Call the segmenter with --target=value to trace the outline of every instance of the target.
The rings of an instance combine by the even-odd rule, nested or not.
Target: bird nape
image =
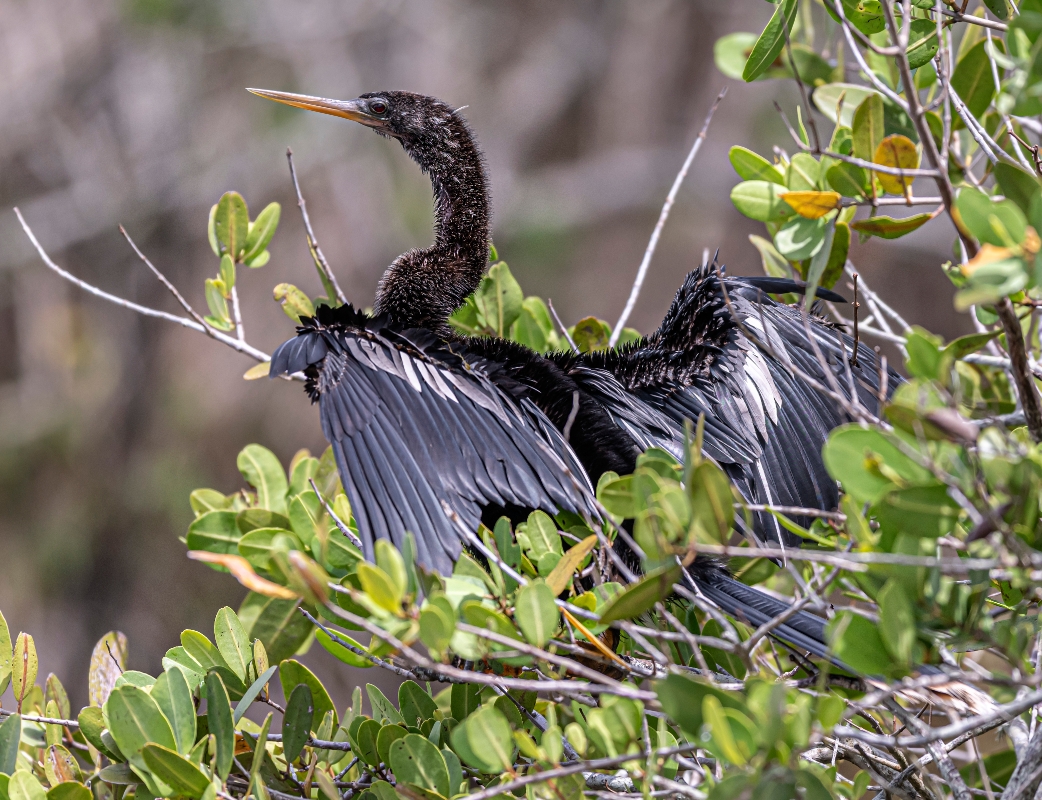
[[[594,353],[540,353],[496,337],[469,338],[452,331],[447,318],[477,287],[488,264],[490,229],[488,184],[480,151],[466,122],[451,106],[430,97],[401,91],[374,92],[346,102],[251,88],[267,99],[356,121],[398,141],[430,179],[435,203],[435,243],[403,254],[386,271],[377,290],[373,317],[347,306],[319,308],[272,357],[271,376],[303,370],[329,440],[369,559],[376,538],[387,538],[400,548],[411,530],[422,564],[447,573],[465,545],[482,549],[475,532],[481,520],[504,509],[570,511],[592,519],[598,515],[593,486],[604,472],[631,473],[641,452],[657,446],[684,460],[685,421],[704,419],[703,454],[724,470],[747,502],[830,510],[838,505],[838,488],[825,469],[820,450],[832,428],[851,420],[843,405],[817,387],[842,383],[870,413],[902,381],[896,373],[882,370],[871,351],[851,362],[852,340],[835,325],[769,298],[768,293],[803,292],[798,281],[729,277],[714,261],[689,273],[657,331],[620,349]],[[755,628],[788,609],[788,604],[735,580],[716,561],[700,556],[685,573],[685,581],[711,603]],[[771,632],[790,647],[828,659],[823,618],[800,610]],[[758,513],[749,529],[739,515],[735,522],[748,537],[786,547],[798,547],[802,541],[768,513]],[[614,543],[624,573],[640,564],[621,536]]]

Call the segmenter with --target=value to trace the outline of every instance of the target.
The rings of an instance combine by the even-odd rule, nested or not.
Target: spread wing
[[[415,535],[420,563],[449,573],[465,541],[477,528],[483,507],[490,504],[595,515],[595,503],[590,485],[572,451],[543,413],[523,394],[506,391],[494,382],[495,364],[470,362],[424,331],[403,331],[384,319],[373,319],[346,306],[336,309],[320,309],[316,319],[304,319],[297,337],[284,343],[273,355],[270,375],[305,371],[311,396],[319,403],[323,430],[334,451],[344,488],[352,505],[367,558],[372,558],[375,538],[387,538],[400,547],[408,530]]]
[[[838,503],[838,488],[825,469],[820,450],[832,429],[849,420],[838,404],[794,372],[806,374],[827,387],[829,382],[808,338],[808,329],[799,310],[770,300],[763,292],[803,292],[801,285],[777,279],[726,280],[726,301],[712,265],[693,271],[684,282],[658,331],[615,354],[606,355],[603,365],[636,397],[679,424],[706,415],[704,451],[723,467],[749,502],[830,509]],[[845,394],[849,391],[847,365],[853,347],[850,337],[812,317],[809,333]],[[882,376],[873,352],[862,346],[858,365],[851,368],[858,402],[875,413]],[[800,539],[782,528],[770,514],[756,514],[757,534],[796,547]],[[893,371],[887,373],[888,392],[901,380]]]

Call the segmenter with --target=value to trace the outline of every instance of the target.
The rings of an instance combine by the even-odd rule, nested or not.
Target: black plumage
[[[251,89],[269,99],[354,120],[398,141],[430,178],[435,200],[435,244],[405,253],[388,268],[379,285],[372,318],[349,307],[321,308],[274,354],[270,374],[304,371],[310,396],[320,404],[323,429],[332,446],[369,556],[375,538],[385,537],[400,545],[407,530],[417,535],[419,561],[445,571],[472,537],[483,510],[544,508],[597,516],[591,485],[606,471],[631,473],[642,450],[655,445],[683,458],[684,421],[705,417],[704,455],[719,463],[749,502],[834,508],[839,495],[821,460],[821,447],[830,430],[848,419],[843,409],[804,380],[853,382],[858,402],[876,411],[881,374],[871,353],[849,367],[850,339],[837,328],[769,298],[766,293],[803,292],[800,283],[770,278],[730,278],[713,263],[690,272],[657,332],[616,351],[587,354],[553,353],[546,356],[498,338],[465,338],[451,332],[446,319],[479,284],[487,264],[489,237],[488,187],[481,155],[466,122],[444,102],[405,92],[379,92],[345,102]],[[785,603],[735,581],[715,561],[699,558],[687,575],[706,599],[755,626],[785,610]],[[826,649],[821,619],[801,611],[774,631],[785,642],[824,657]],[[800,543],[768,514],[760,514],[750,534],[792,547]],[[827,364],[823,369],[807,338],[812,337]],[[886,381],[891,391],[900,378],[891,372]]]

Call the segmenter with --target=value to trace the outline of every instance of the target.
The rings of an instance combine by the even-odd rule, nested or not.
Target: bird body
[[[331,445],[369,558],[376,538],[388,538],[400,546],[408,530],[416,534],[418,560],[446,573],[465,545],[476,543],[475,529],[483,513],[514,509],[568,510],[595,521],[598,510],[592,487],[604,472],[632,473],[639,454],[653,445],[684,459],[685,421],[704,418],[703,453],[725,470],[747,501],[829,509],[838,503],[838,490],[824,468],[820,450],[830,430],[849,418],[837,403],[806,382],[846,382],[857,401],[875,412],[881,392],[899,381],[895,373],[883,378],[871,355],[850,366],[851,339],[836,328],[767,297],[767,292],[803,291],[793,280],[728,278],[714,263],[690,272],[657,331],[621,349],[599,353],[539,353],[504,339],[463,337],[450,330],[447,317],[475,290],[488,264],[489,231],[488,185],[480,152],[465,121],[444,102],[405,92],[378,92],[345,102],[251,89],[269,99],[354,120],[398,140],[431,181],[435,204],[435,242],[430,248],[406,252],[388,268],[377,289],[374,317],[347,307],[319,309],[273,356],[270,375],[303,371]],[[733,580],[716,562],[699,557],[688,573],[701,593],[725,610],[757,626],[787,608],[783,602]],[[827,656],[822,619],[799,611],[774,632],[797,648]],[[800,543],[769,514],[759,514],[750,533],[791,547]]]

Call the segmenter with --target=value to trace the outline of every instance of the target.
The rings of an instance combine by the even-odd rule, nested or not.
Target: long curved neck
[[[447,330],[447,319],[477,287],[488,265],[490,219],[488,186],[481,154],[469,129],[462,119],[447,109],[444,113],[432,115],[429,124],[422,133],[402,140],[403,146],[411,157],[430,178],[435,202],[435,244],[427,249],[410,251],[399,257],[384,274],[377,292],[375,306],[376,312],[386,312],[402,324],[429,328],[441,332]]]

